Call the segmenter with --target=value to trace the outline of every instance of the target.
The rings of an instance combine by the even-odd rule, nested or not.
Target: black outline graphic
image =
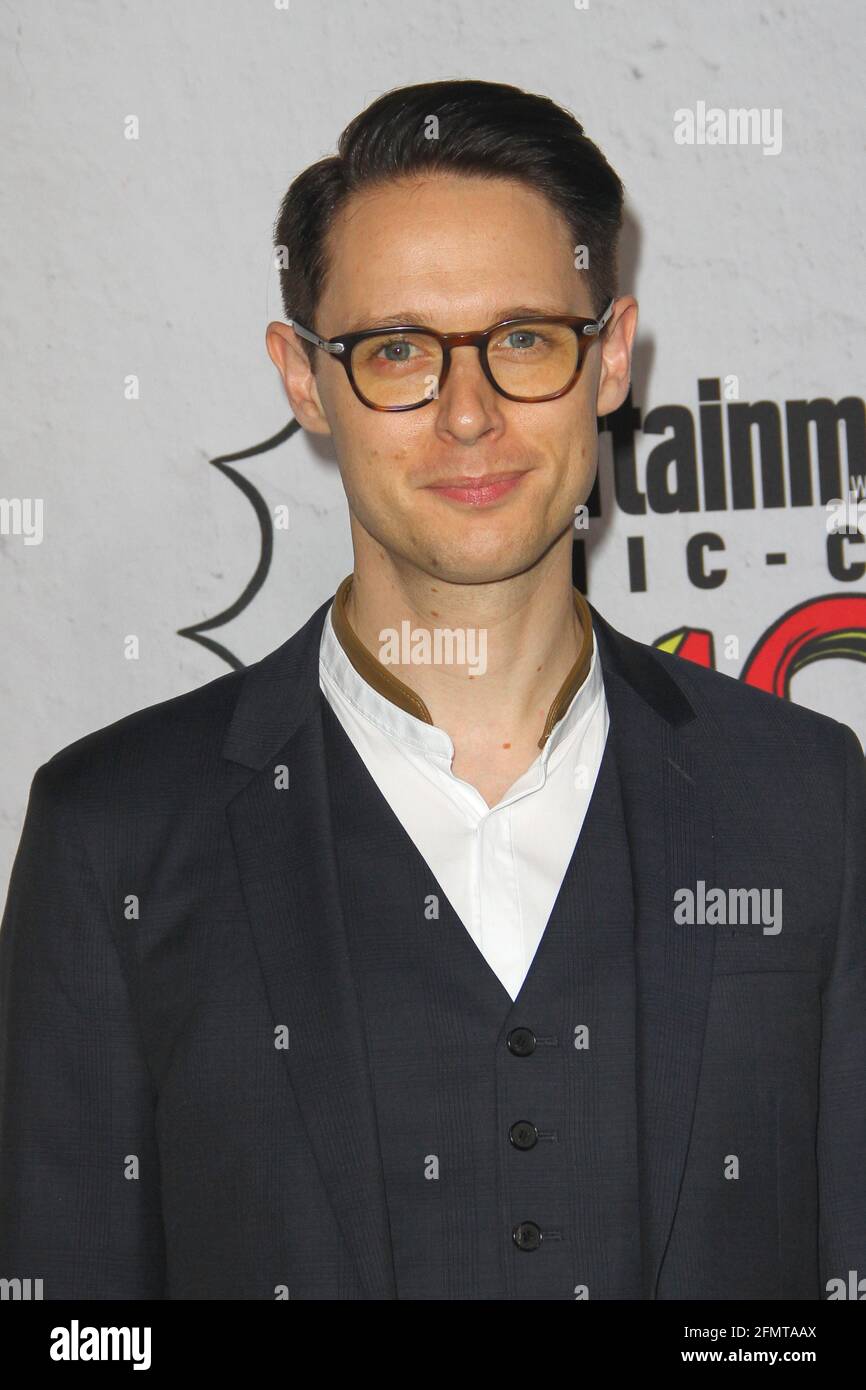
[[[228,607],[213,617],[177,630],[177,634],[197,643],[221,658],[234,670],[242,670],[246,666],[228,648],[202,634],[207,631],[224,625],[239,615],[251,602],[263,585],[270,569],[273,551],[273,526],[270,512],[264,499],[255,486],[238,471],[227,466],[231,462],[248,458],[267,452],[285,442],[301,429],[294,417],[286,426],[268,440],[242,451],[208,460],[209,464],[219,470],[239,489],[252,505],[259,523],[261,538],[260,558],[252,577],[238,598]]]

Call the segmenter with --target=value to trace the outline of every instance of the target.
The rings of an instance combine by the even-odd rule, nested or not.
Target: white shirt
[[[353,666],[334,630],[330,609],[324,623],[320,648],[320,688],[386,800],[431,870],[459,918],[512,999],[516,999],[542,937],[583,824],[607,739],[609,717],[595,638],[588,673],[534,761],[492,809],[477,789],[450,771],[455,749],[448,733],[411,714],[372,687]]]

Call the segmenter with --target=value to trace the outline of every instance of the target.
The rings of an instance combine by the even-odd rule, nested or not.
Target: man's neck
[[[479,767],[500,765],[500,778],[508,786],[535,757],[551,704],[577,659],[584,636],[575,606],[571,575],[571,538],[567,535],[536,567],[510,579],[478,585],[448,583],[391,559],[377,547],[375,554],[356,556],[354,576],[345,611],[352,630],[370,652],[424,701],[433,723],[448,733],[455,747],[454,771],[476,784]]]

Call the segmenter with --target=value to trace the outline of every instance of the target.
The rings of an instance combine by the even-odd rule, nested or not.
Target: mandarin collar
[[[364,682],[391,704],[424,723],[436,727],[428,709],[421,697],[402,681],[365,646],[350,624],[345,612],[354,574],[348,574],[338,586],[330,612],[331,626],[342,650],[351,665]],[[578,656],[550,705],[538,747],[543,750],[555,727],[568,709],[591,669],[594,653],[591,611],[585,597],[573,587],[574,605],[580,619],[583,637]]]

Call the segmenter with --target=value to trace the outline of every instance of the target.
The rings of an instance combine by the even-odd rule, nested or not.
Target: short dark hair
[[[294,179],[283,199],[274,226],[274,247],[286,249],[279,282],[285,315],[312,327],[327,273],[326,238],[334,219],[352,193],[403,177],[431,172],[518,179],[545,196],[564,216],[576,245],[587,246],[587,280],[594,314],[600,314],[617,288],[617,243],[622,222],[623,184],[574,116],[552,100],[509,85],[476,80],[447,80],[396,88],[382,95],[351,120],[340,136],[336,154],[314,163]],[[429,117],[438,119],[438,138],[427,138]],[[303,344],[313,361],[314,346]]]

